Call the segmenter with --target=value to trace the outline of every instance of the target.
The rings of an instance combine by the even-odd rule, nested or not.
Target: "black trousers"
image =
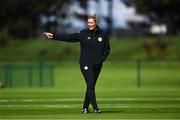
[[[98,108],[96,100],[95,90],[95,86],[99,75],[101,71],[102,65],[103,64],[97,64],[92,66],[84,65],[80,65],[80,68],[86,82],[87,87],[84,101],[83,108],[87,108],[87,110],[91,102],[93,109],[97,109]]]

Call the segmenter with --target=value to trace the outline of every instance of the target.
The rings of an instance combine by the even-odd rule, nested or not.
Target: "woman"
[[[87,85],[87,89],[86,92],[83,106],[82,113],[87,113],[89,112],[88,107],[89,109],[89,104],[91,103],[95,113],[101,113],[101,109],[99,109],[96,101],[95,88],[96,82],[97,80],[102,67],[103,63],[106,59],[110,52],[110,48],[109,39],[107,35],[103,30],[98,27],[97,23],[97,19],[96,15],[90,15],[92,16],[88,16],[87,21],[88,29],[85,29],[77,33],[67,35],[48,33],[50,32],[45,32],[44,35],[49,39],[64,41],[69,42],[80,42],[80,48],[81,48],[79,64],[80,62],[80,68],[85,80]]]

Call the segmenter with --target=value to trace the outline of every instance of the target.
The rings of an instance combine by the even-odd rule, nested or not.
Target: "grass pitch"
[[[78,64],[70,63],[56,65],[58,66],[56,68],[55,75],[56,79],[54,88],[6,88],[0,90],[0,119],[68,119],[92,119],[90,120],[99,119],[103,120],[118,119],[138,119],[136,120],[145,119],[180,119],[180,100],[179,77],[177,73],[179,73],[179,67],[176,69],[168,66],[168,71],[161,69],[167,65],[159,65],[158,69],[152,65],[148,66],[147,64],[143,67],[142,80],[142,85],[139,89],[137,86],[136,75],[136,64],[116,64],[116,65],[109,63],[105,64],[101,74],[98,81],[96,88],[96,94],[98,103],[103,112],[101,114],[97,114],[93,113],[91,106],[90,109],[91,113],[87,114],[81,114],[81,110],[86,87],[85,82],[80,72]],[[168,73],[170,74],[168,77]]]

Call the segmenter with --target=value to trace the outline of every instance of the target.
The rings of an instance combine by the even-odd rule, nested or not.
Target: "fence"
[[[38,62],[0,62],[0,81],[1,83],[1,80],[5,87],[50,87],[54,86],[54,65],[51,63],[47,63],[40,61]]]
[[[145,60],[141,60],[133,61],[135,60],[131,61],[126,61],[112,62],[109,64],[105,64],[107,65],[105,71],[102,72],[103,76],[102,74],[103,81],[108,83],[108,85],[113,84],[112,87],[118,85],[133,86],[142,87],[142,86],[146,87],[157,86],[157,87],[162,86],[168,87],[175,86],[180,86],[180,61],[174,60],[162,60],[156,61],[158,60],[151,61]],[[55,83],[55,76],[57,76],[57,78],[61,80],[61,78],[66,79],[65,76],[57,75],[55,75],[55,69],[60,67],[54,64],[57,64],[57,62],[47,62],[37,61],[35,62],[0,62],[0,82],[2,82],[3,83],[5,87],[53,87]],[[79,69],[78,66],[73,66],[69,65],[68,70],[69,72],[73,67],[73,70]],[[68,71],[69,76],[69,79],[71,79],[70,76],[74,76],[78,73],[76,72],[69,73]],[[63,66],[61,66],[62,71],[61,72],[65,71],[65,66],[69,63],[65,63],[63,64],[67,64]],[[117,79],[120,84],[116,84]],[[61,85],[62,83],[64,81],[61,81]],[[58,81],[57,84],[59,84]]]
[[[150,61],[146,60],[138,60],[136,64],[137,66],[137,85],[138,87],[145,86],[164,86],[171,87],[180,86],[180,61],[176,60],[154,60]]]

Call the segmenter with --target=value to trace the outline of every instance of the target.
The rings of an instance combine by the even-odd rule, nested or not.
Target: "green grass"
[[[137,78],[136,63],[131,61],[127,61],[123,62],[113,63],[109,62],[105,63],[97,84],[96,89],[97,100],[101,109],[103,110],[103,114],[95,114],[92,112],[88,114],[81,114],[81,109],[85,92],[86,87],[85,82],[80,72],[78,64],[74,63],[64,62],[66,63],[57,63],[55,73],[55,88],[8,88],[0,90],[0,119],[78,119],[107,119],[105,120],[114,119],[180,119],[180,80],[180,75],[178,74],[180,70],[179,63],[174,62],[168,63],[146,62],[142,63],[142,85],[139,89],[137,86]]]
[[[92,113],[85,115],[80,113],[81,107],[83,100],[83,96],[82,91],[76,90],[70,90],[66,91],[65,89],[61,90],[62,89],[8,89],[1,92],[0,119],[9,119],[13,118],[20,119],[35,119],[33,118],[40,119],[61,119],[59,118],[68,119],[126,119],[124,118],[131,119],[172,119],[174,118],[179,119],[180,105],[179,96],[180,98],[179,90],[168,89],[164,90],[158,89],[149,89],[141,88],[143,89],[131,88],[123,88],[116,90],[97,90],[98,102],[103,111],[103,114],[96,114]]]
[[[60,61],[69,60],[77,60],[79,57],[80,46],[79,43],[70,43],[55,41],[51,41],[36,39],[32,39],[28,40],[20,40],[22,41],[14,40],[9,40],[9,43],[5,46],[0,46],[0,60],[62,60]],[[121,38],[117,40],[113,40],[113,39],[110,40],[111,48],[111,53],[108,60],[113,61],[117,61],[123,59],[135,59],[133,60],[142,59],[147,59],[147,55],[143,45],[146,42],[153,46],[152,49],[152,58],[154,59],[158,59],[157,50],[158,49],[154,46],[158,38],[154,37],[140,37],[138,38],[127,38],[125,39]],[[175,37],[169,37],[165,36],[160,38],[163,43],[167,44],[167,49],[164,54],[162,58],[163,59],[179,59],[180,57],[180,49],[179,45],[180,43],[179,39],[180,37],[179,36]]]

